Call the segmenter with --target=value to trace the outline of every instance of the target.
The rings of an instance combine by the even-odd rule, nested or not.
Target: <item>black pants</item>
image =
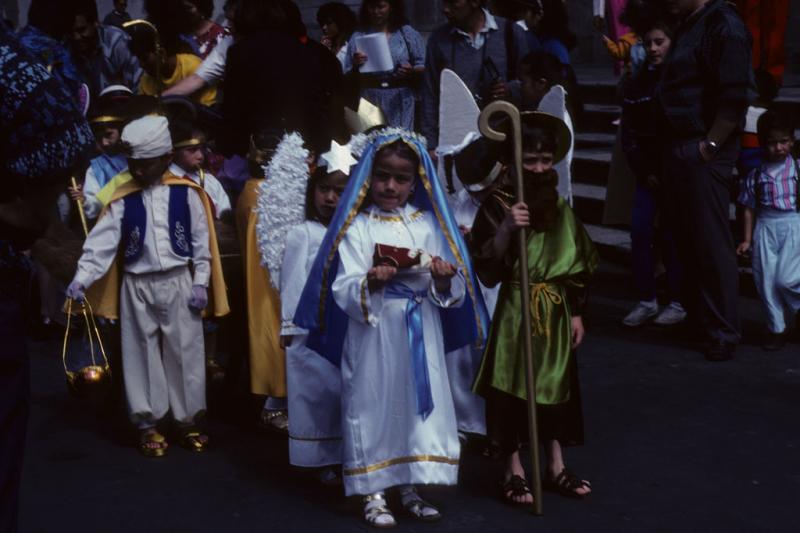
[[[738,302],[739,276],[730,218],[730,201],[733,182],[732,174],[738,154],[738,139],[735,135],[719,152],[712,162],[704,162],[699,151],[699,140],[666,143],[664,160],[665,210],[668,224],[672,224],[679,255],[685,269],[685,303],[689,311],[700,323],[710,339],[736,344],[740,338]]]
[[[6,276],[7,271],[0,270],[0,352],[0,533],[13,533],[17,531],[17,523],[19,500],[19,491],[29,405],[30,383],[29,362],[25,348],[24,321],[19,297],[20,281],[16,276]]]
[[[529,442],[527,401],[492,388],[486,394],[487,431],[491,446],[505,456],[517,451],[522,445]],[[569,366],[570,396],[569,400],[563,404],[549,405],[537,404],[537,417],[539,438],[540,444],[556,439],[563,447],[583,445],[584,433],[580,389],[575,352],[573,352]]]

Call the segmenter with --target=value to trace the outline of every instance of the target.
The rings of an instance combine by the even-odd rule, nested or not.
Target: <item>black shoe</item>
[[[724,362],[733,359],[733,355],[735,350],[735,344],[720,340],[713,340],[706,350],[705,355],[706,360],[710,362]]]
[[[766,351],[778,351],[784,348],[785,344],[785,332],[779,333],[775,333],[768,331],[766,335],[765,341],[762,345],[762,348]]]

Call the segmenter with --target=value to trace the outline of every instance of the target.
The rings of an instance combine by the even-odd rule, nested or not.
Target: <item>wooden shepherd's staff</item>
[[[518,231],[519,259],[519,277],[522,312],[522,335],[526,366],[526,383],[531,461],[533,473],[532,479],[534,500],[533,511],[536,515],[542,515],[542,495],[536,399],[536,383],[532,350],[532,338],[527,244],[528,232],[524,229]],[[506,140],[507,135],[492,128],[490,121],[491,117],[497,114],[504,114],[510,119],[516,174],[516,203],[525,202],[522,161],[521,115],[517,107],[506,101],[495,101],[486,106],[479,117],[479,127],[481,134],[489,139],[502,142]]]
[[[84,236],[88,237],[89,230],[83,204],[81,200],[77,198],[76,203],[77,209],[84,232]],[[74,176],[71,179],[71,184],[74,190],[78,190],[78,185]]]

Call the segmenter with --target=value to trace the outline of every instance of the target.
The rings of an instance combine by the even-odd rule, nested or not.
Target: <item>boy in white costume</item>
[[[155,426],[170,410],[179,427],[181,444],[194,451],[204,451],[209,438],[196,428],[196,417],[205,410],[205,372],[201,312],[208,304],[208,287],[212,280],[223,291],[215,296],[215,314],[225,314],[227,308],[213,229],[208,224],[210,208],[204,195],[193,185],[166,172],[171,159],[172,143],[165,117],[149,116],[130,123],[123,131],[122,140],[130,148],[129,169],[132,178],[117,189],[110,203],[87,238],[75,277],[67,291],[68,298],[84,300],[86,287],[99,290],[95,308],[102,317],[121,318],[122,356],[125,386],[131,419],[140,431],[139,451],[147,457],[161,457],[167,452],[167,441]],[[116,283],[117,265],[124,272],[119,291]],[[123,265],[115,264],[118,254]]]

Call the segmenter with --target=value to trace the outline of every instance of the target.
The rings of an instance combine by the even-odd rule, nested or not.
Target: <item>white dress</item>
[[[281,270],[281,307],[282,319],[281,334],[294,336],[291,346],[286,349],[287,394],[289,417],[289,458],[292,465],[303,467],[318,467],[341,464],[341,372],[325,358],[306,347],[307,331],[294,325],[293,320],[297,306],[317,252],[325,235],[326,227],[315,221],[305,221],[288,232]]]
[[[343,468],[346,495],[368,494],[402,484],[456,485],[460,450],[454,408],[445,364],[441,322],[437,307],[456,307],[462,304],[465,296],[465,283],[461,274],[453,278],[450,293],[444,296],[436,292],[429,273],[399,274],[394,281],[403,283],[417,293],[421,306],[424,342],[430,386],[434,408],[426,419],[418,413],[417,399],[406,320],[406,307],[409,300],[390,298],[385,289],[372,293],[368,292],[366,274],[373,264],[374,245],[378,243],[423,250],[432,255],[449,257],[449,248],[433,214],[408,205],[392,213],[382,212],[375,208],[356,217],[338,248],[342,264],[332,288],[335,301],[348,315],[349,323],[342,356]]]

